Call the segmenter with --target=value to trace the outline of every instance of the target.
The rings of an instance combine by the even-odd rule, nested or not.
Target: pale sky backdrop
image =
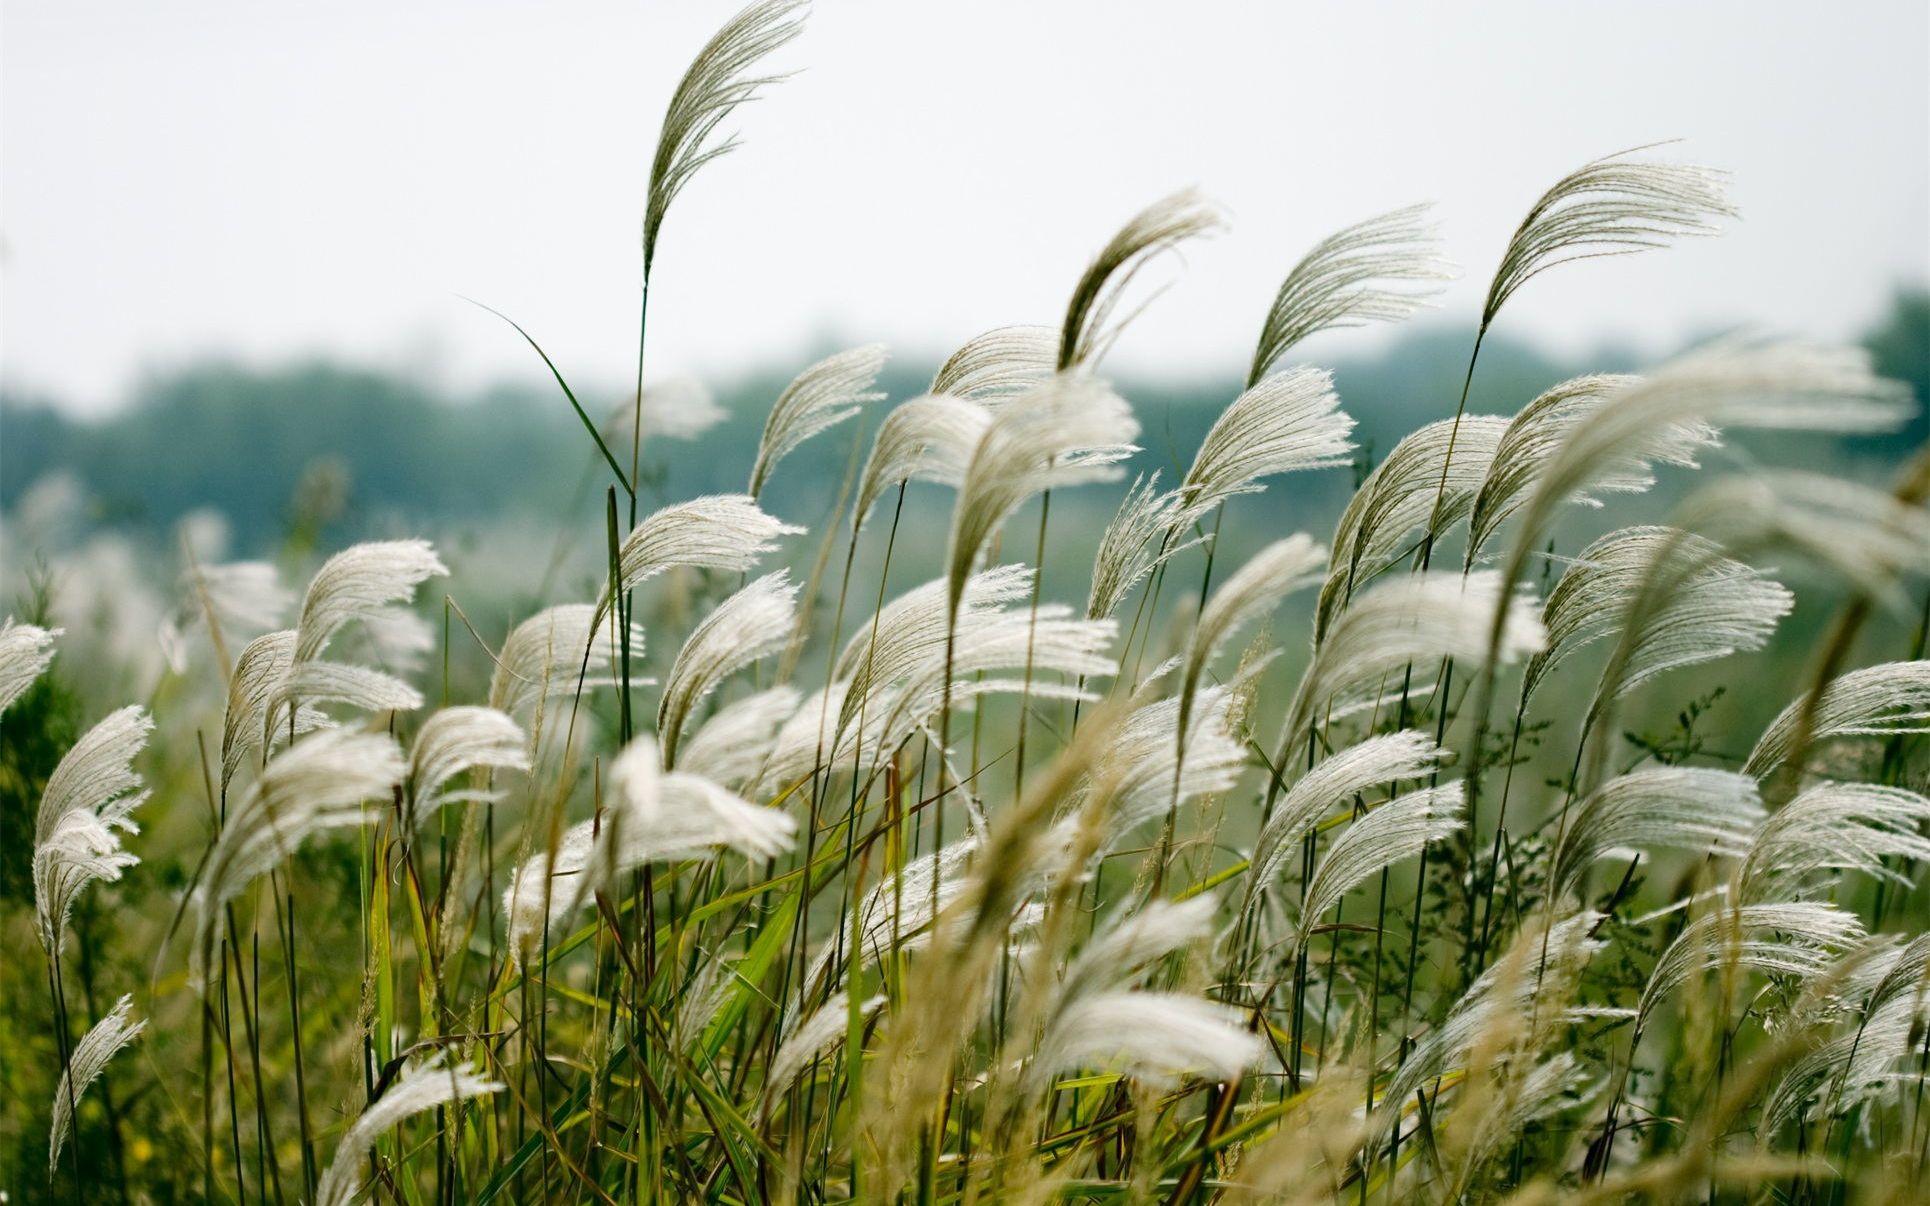
[[[732,374],[796,360],[831,341],[883,341],[920,358],[1001,322],[1053,322],[1087,257],[1131,211],[1176,187],[1195,183],[1230,211],[1232,232],[1189,253],[1186,272],[1119,348],[1119,370],[1237,371],[1277,281],[1307,244],[1338,225],[1415,200],[1434,200],[1462,278],[1444,300],[1448,317],[1472,313],[1507,235],[1538,191],[1584,159],[1634,144],[1680,137],[1665,154],[1731,169],[1744,219],[1726,235],[1664,253],[1565,269],[1518,294],[1502,327],[1569,352],[1620,339],[1653,350],[1721,325],[1846,339],[1880,316],[1895,285],[1930,278],[1930,10],[1924,0],[1553,3],[1229,3],[1218,0],[819,0],[807,31],[780,59],[801,73],[734,119],[746,145],[687,189],[665,227],[652,303],[651,373]],[[731,0],[376,0],[7,0],[4,17],[1,219],[5,381],[94,413],[112,407],[141,372],[220,352],[263,362],[318,352],[417,371],[455,387],[541,372],[511,331],[458,298],[473,295],[518,317],[574,377],[613,386],[632,363],[641,199],[662,107],[688,59],[735,5]]]

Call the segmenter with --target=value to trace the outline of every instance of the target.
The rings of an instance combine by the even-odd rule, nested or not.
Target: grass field
[[[655,504],[644,457],[668,415],[645,406],[650,269],[683,185],[728,149],[732,111],[773,85],[802,0],[763,0],[700,50],[663,121],[644,221],[635,408],[612,423],[587,409],[532,339],[598,464],[596,505],[556,518],[560,543],[597,550],[580,597],[531,542],[477,551],[396,538],[319,551],[298,516],[278,561],[204,561],[184,534],[165,623],[58,624],[77,592],[102,616],[155,586],[122,561],[34,568],[0,639],[4,1104],[0,1188],[11,1201],[535,1202],[1408,1201],[1920,1201],[1930,1155],[1930,738],[1930,448],[1871,481],[1731,454],[1899,429],[1915,405],[1857,349],[1729,338],[1643,374],[1579,376],[1504,416],[1470,407],[1483,342],[1550,272],[1716,233],[1733,216],[1722,175],[1648,148],[1589,161],[1533,200],[1488,281],[1460,395],[1384,455],[1364,451],[1328,373],[1295,357],[1311,334],[1403,319],[1451,286],[1424,206],[1367,219],[1313,246],[1280,285],[1243,380],[1181,473],[1127,474],[1143,426],[1103,364],[1184,244],[1223,232],[1217,208],[1191,191],[1153,202],[1100,245],[1057,327],[1001,327],[964,343],[918,397],[878,391],[884,350],[861,346],[810,365],[775,398],[741,491]],[[805,441],[849,439],[846,473],[822,485],[812,529],[769,508],[765,487]],[[1287,474],[1352,476],[1345,510],[1259,531],[1241,504]],[[1663,476],[1687,484],[1663,521],[1617,519]],[[542,582],[554,597],[502,624],[488,617]],[[1113,516],[1069,543],[1071,505]]]

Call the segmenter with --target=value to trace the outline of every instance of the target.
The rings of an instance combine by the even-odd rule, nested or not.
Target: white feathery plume
[[[1390,1078],[1369,1127],[1368,1150],[1382,1142],[1421,1085],[1466,1062],[1478,1043],[1498,1024],[1516,1024],[1514,1019],[1532,1019],[1532,1025],[1544,1028],[1565,1026],[1582,1014],[1577,1008],[1540,1008],[1539,1001],[1566,1001],[1586,965],[1606,944],[1592,935],[1604,919],[1602,914],[1584,911],[1552,924],[1544,935],[1539,927],[1521,936],[1511,954],[1481,974],[1439,1026],[1422,1037]],[[1524,1038],[1532,1047],[1542,1036],[1528,1033]]]
[[[1738,870],[1741,900],[1789,899],[1820,871],[1849,869],[1907,886],[1912,880],[1885,865],[1884,859],[1894,857],[1912,861],[1930,860],[1930,838],[1923,837],[1923,826],[1930,821],[1930,798],[1902,788],[1870,784],[1823,782],[1801,792],[1760,824]]]
[[[1208,892],[1177,902],[1155,899],[1138,909],[1117,908],[1067,966],[1058,990],[1067,1003],[1087,994],[1123,987],[1148,965],[1208,935],[1217,909],[1215,898]]]
[[[422,669],[429,653],[436,646],[436,632],[428,621],[404,607],[384,607],[368,615],[363,622],[364,647],[369,658],[378,664],[405,672],[416,672]]]
[[[1930,660],[1885,663],[1842,674],[1824,687],[1815,701],[1810,743],[1854,736],[1890,736],[1930,731]],[[1809,706],[1810,692],[1788,705],[1764,731],[1745,764],[1743,772],[1761,778],[1791,757],[1804,711]]]
[[[612,684],[609,674],[619,648],[611,626],[597,624],[597,607],[589,604],[567,604],[546,608],[517,625],[508,635],[495,661],[488,696],[489,706],[512,715],[532,715],[543,701],[573,693],[580,675],[587,689]],[[641,654],[645,642],[642,628],[632,624],[630,644],[633,655]]]
[[[1177,545],[1172,539],[1182,525],[1177,522],[1177,492],[1157,492],[1158,471],[1137,478],[1103,532],[1094,560],[1086,612],[1088,618],[1111,617],[1131,591],[1154,570],[1182,551],[1202,542],[1201,538]]]
[[[158,638],[172,671],[182,673],[187,667],[186,637],[211,613],[226,634],[232,628],[232,635],[251,634],[278,627],[294,602],[294,593],[281,583],[278,569],[269,562],[247,561],[204,566],[192,565],[181,574],[182,596],[174,611],[163,620]]]
[[[63,1072],[51,1105],[52,1119],[49,1152],[49,1171],[51,1177],[73,1123],[72,1109],[113,1057],[142,1033],[148,1025],[147,1019],[133,1020],[130,995],[123,995],[112,1010],[89,1030],[74,1047],[68,1066]]]
[[[1762,648],[1793,604],[1791,592],[1756,569],[1721,555],[1716,545],[1702,537],[1666,527],[1638,526],[1615,530],[1597,539],[1581,552],[1550,593],[1542,611],[1548,635],[1547,648],[1531,658],[1523,673],[1524,698],[1531,697],[1553,668],[1581,648],[1606,637],[1621,636],[1629,649],[1613,693],[1622,696],[1664,672]],[[1650,584],[1666,578],[1671,586],[1647,612],[1636,633],[1625,632],[1631,610]],[[1605,702],[1598,692],[1590,716]]]
[[[438,810],[450,804],[495,799],[501,794],[483,787],[445,789],[453,778],[473,770],[529,770],[526,735],[511,717],[491,707],[453,706],[441,709],[424,722],[412,746],[407,781],[412,827],[418,827]]]
[[[757,579],[719,604],[692,632],[679,653],[666,680],[657,717],[658,732],[662,736],[665,766],[674,766],[678,741],[694,707],[732,673],[782,648],[794,624],[797,588],[784,570]]]
[[[1296,264],[1278,290],[1262,330],[1248,378],[1249,385],[1261,381],[1290,348],[1320,331],[1358,327],[1370,322],[1397,322],[1424,306],[1442,282],[1453,278],[1452,266],[1439,254],[1440,242],[1426,203],[1388,212],[1341,229],[1320,241]]]
[[[1906,599],[1897,576],[1930,572],[1930,509],[1900,501],[1892,492],[1825,475],[1792,470],[1730,475],[1705,487],[1680,506],[1680,524],[1710,536],[1733,550],[1789,549],[1842,575],[1864,591],[1897,609]]]
[[[734,137],[716,140],[717,129],[735,109],[782,76],[751,74],[760,61],[792,40],[801,31],[806,0],[759,0],[736,13],[705,45],[687,69],[667,107],[652,163],[642,234],[644,274],[647,281],[653,263],[658,237],[671,203],[699,169],[731,151],[738,145]]]
[[[847,993],[840,989],[806,1020],[796,1026],[778,1047],[765,1076],[763,1092],[767,1112],[773,1099],[788,1091],[811,1062],[835,1049],[848,1035],[851,1007]],[[883,1008],[886,998],[882,995],[875,995],[857,1005],[858,1016],[867,1019]]]
[[[1265,892],[1277,879],[1300,838],[1323,817],[1337,810],[1355,797],[1381,784],[1417,779],[1433,773],[1449,755],[1423,732],[1406,730],[1367,739],[1327,757],[1302,776],[1281,799],[1255,841],[1242,917],[1251,916]]]
[[[750,495],[707,495],[659,509],[640,522],[619,545],[618,575],[622,591],[629,591],[654,576],[678,565],[748,574],[763,555],[778,550],[778,536],[805,533],[805,528],[785,523],[763,512]],[[599,622],[609,607],[609,590],[606,583],[594,614]]]
[[[1626,254],[1666,246],[1676,238],[1716,234],[1714,219],[1736,215],[1726,195],[1726,174],[1703,167],[1630,159],[1641,147],[1593,160],[1560,179],[1537,200],[1513,234],[1492,281],[1479,326],[1484,333],[1510,297],[1529,280],[1550,269],[1576,260]]]
[[[1225,579],[1200,610],[1186,649],[1179,692],[1183,715],[1208,663],[1234,635],[1277,606],[1285,596],[1319,580],[1319,571],[1326,557],[1326,550],[1304,533],[1296,533],[1264,547]]]
[[[1710,768],[1673,766],[1641,769],[1610,779],[1576,805],[1551,857],[1550,888],[1556,897],[1575,892],[1588,868],[1601,857],[1630,848],[1687,850],[1722,858],[1738,858],[1749,849],[1751,836],[1765,815],[1753,777]]]
[[[1283,741],[1297,740],[1317,720],[1323,705],[1344,705],[1352,694],[1376,691],[1383,676],[1399,673],[1408,664],[1442,658],[1478,660],[1488,654],[1490,626],[1505,600],[1502,635],[1496,658],[1503,665],[1544,647],[1545,633],[1533,597],[1517,591],[1503,599],[1500,574],[1486,571],[1463,574],[1433,571],[1378,583],[1342,612],[1314,654],[1289,707]]]
[[[754,805],[698,774],[665,771],[656,738],[646,734],[631,742],[608,766],[605,776],[606,809],[599,820],[584,822],[563,832],[554,851],[538,851],[514,872],[503,901],[512,953],[521,961],[540,947],[545,929],[560,925],[596,892],[625,871],[650,863],[714,858],[721,846],[753,859],[772,859],[791,847],[797,824],[780,810]]]
[[[1523,503],[1539,479],[1543,463],[1553,455],[1577,425],[1640,380],[1635,376],[1598,374],[1574,378],[1554,386],[1530,402],[1510,420],[1499,441],[1487,475],[1476,494],[1471,509],[1468,564],[1472,564],[1496,532]],[[1570,503],[1601,507],[1600,493],[1642,493],[1655,485],[1654,462],[1692,469],[1698,467],[1697,452],[1720,444],[1719,433],[1704,422],[1692,420],[1671,425],[1616,466],[1598,473],[1587,488],[1569,499]]]
[[[297,665],[317,659],[337,632],[350,623],[371,618],[384,612],[390,605],[410,601],[418,584],[433,576],[446,576],[448,572],[429,542],[422,540],[364,542],[335,553],[317,572],[304,595],[292,659]]]
[[[1925,998],[1920,992],[1892,997],[1874,1005],[1852,1031],[1819,1045],[1793,1061],[1763,1105],[1763,1142],[1768,1143],[1779,1129],[1801,1116],[1813,1121],[1845,1114],[1853,1108],[1918,1079],[1920,1074],[1911,1068],[1919,1052],[1923,1031],[1930,1021]]]
[[[271,698],[270,707],[273,715],[286,716],[289,703],[299,700],[308,705],[334,703],[369,712],[408,711],[421,707],[424,701],[419,691],[400,679],[386,673],[361,665],[319,660],[294,664]],[[275,734],[271,729],[266,736],[271,741]]]
[[[1013,511],[1034,494],[1089,482],[1115,480],[1122,474],[1116,463],[1131,454],[1139,426],[1126,402],[1102,382],[1088,376],[1060,374],[1014,399],[994,416],[973,451],[960,485],[949,538],[948,575],[954,608],[982,549]]]
[[[1015,325],[991,329],[967,341],[948,357],[934,377],[929,391],[935,395],[951,395],[996,406],[1001,400],[1036,385],[1055,371],[1059,332],[1047,326]]]
[[[779,462],[807,440],[856,414],[864,404],[882,399],[887,395],[872,388],[888,354],[882,345],[869,345],[833,355],[806,368],[781,393],[769,413],[749,480],[748,493],[754,498],[759,495]]]
[[[1403,439],[1372,472],[1351,498],[1336,527],[1328,578],[1320,593],[1316,638],[1322,640],[1336,618],[1363,583],[1407,554],[1412,533],[1432,526],[1426,535],[1437,538],[1468,514],[1475,493],[1487,476],[1507,420],[1497,416],[1463,415],[1457,420],[1443,420],[1423,426]]]
[[[840,653],[832,679],[853,682],[860,690],[873,691],[913,676],[935,661],[942,663],[947,629],[947,583],[936,578],[894,599],[856,630]],[[1017,563],[980,570],[969,577],[960,598],[957,621],[959,641],[994,621],[1005,606],[1029,599],[1035,576],[1032,568]]]
[[[1465,796],[1465,784],[1457,781],[1437,787],[1422,789],[1390,800],[1348,824],[1334,841],[1307,883],[1297,940],[1304,945],[1314,925],[1353,889],[1372,875],[1403,860],[1418,856],[1428,844],[1445,838],[1461,828]]]
[[[0,628],[0,713],[4,713],[49,665],[55,653],[54,642],[64,631],[60,629],[49,629],[27,624],[18,624],[10,616]]]
[[[1098,763],[1104,772],[1097,786],[1107,793],[1107,818],[1100,850],[1112,849],[1139,826],[1190,800],[1217,795],[1231,789],[1245,765],[1245,749],[1230,727],[1234,693],[1226,687],[1214,686],[1199,692],[1187,718],[1183,750],[1178,740],[1181,708],[1179,698],[1162,699],[1135,709],[1109,738],[1107,750]]]
[[[798,711],[800,692],[789,686],[777,686],[751,695],[721,707],[684,744],[678,761],[682,769],[733,790],[755,778],[765,768],[783,722]]]
[[[1067,1004],[1057,1015],[1032,1060],[1031,1081],[1037,1085],[1056,1073],[1081,1068],[1115,1069],[1154,1085],[1168,1085],[1192,1075],[1223,1081],[1232,1079],[1261,1056],[1262,1039],[1246,1027],[1243,1010],[1176,992],[1119,990],[1089,994]]]
[[[364,802],[379,799],[386,803],[407,772],[407,765],[393,737],[331,729],[295,742],[270,759],[259,776],[230,808],[212,846],[192,899],[196,915],[195,942],[189,958],[191,982],[205,988],[222,910],[248,883],[294,853],[307,838],[330,829],[361,825],[369,819]]]
[[[1864,936],[1859,919],[1829,904],[1806,902],[1772,902],[1736,906],[1720,905],[1690,923],[1658,958],[1637,1004],[1636,1033],[1660,1001],[1699,973],[1723,966],[1807,979],[1826,970],[1832,958]]]
[[[1187,240],[1219,231],[1225,226],[1216,208],[1193,189],[1182,190],[1153,203],[1130,219],[1098,253],[1082,275],[1072,295],[1060,331],[1056,367],[1062,371],[1096,363],[1136,311],[1115,317],[1128,287],[1145,266]]]
[[[1263,491],[1261,478],[1290,472],[1344,465],[1354,448],[1350,436],[1356,421],[1340,409],[1329,371],[1300,365],[1255,381],[1223,412],[1206,434],[1178,490],[1181,497],[1173,523],[1175,530],[1191,524],[1231,497]]]
[[[879,425],[871,451],[860,475],[853,524],[861,527],[877,503],[892,487],[907,481],[931,482],[956,488],[962,482],[969,460],[993,415],[983,404],[957,396],[936,393],[907,400],[893,409]]]
[[[717,403],[711,392],[701,381],[686,376],[645,383],[640,408],[646,433],[654,438],[687,441],[698,439],[728,419],[730,412]],[[633,394],[615,408],[603,428],[613,447],[628,437],[639,406]]]
[[[363,1168],[381,1136],[410,1117],[465,1100],[502,1091],[503,1086],[476,1069],[447,1065],[439,1054],[403,1070],[375,1102],[370,1103],[343,1136],[316,1189],[318,1206],[348,1206],[361,1195]]]
[[[118,880],[122,871],[140,860],[123,849],[119,834],[139,832],[129,814],[149,797],[131,763],[144,746],[155,725],[142,708],[134,704],[110,714],[74,744],[48,778],[36,816],[32,859],[37,929],[43,948],[57,953],[73,903],[91,882]]]
[[[1508,556],[1508,578],[1518,580],[1556,512],[1571,498],[1600,489],[1600,483],[1626,478],[1632,463],[1665,458],[1670,449],[1681,450],[1684,428],[1700,424],[1729,428],[1870,432],[1890,429],[1909,415],[1909,387],[1873,375],[1868,354],[1862,350],[1787,343],[1753,344],[1729,341],[1695,351],[1624,387],[1576,423],[1554,451],[1543,458],[1533,486],[1516,509],[1519,518]]]
[[[260,751],[268,734],[285,732],[288,728],[287,697],[280,691],[292,672],[297,633],[291,629],[267,633],[248,643],[237,659],[229,683],[223,721],[221,790],[225,791],[251,753]],[[327,718],[310,704],[299,704],[294,719],[294,731],[297,736],[328,724]]]

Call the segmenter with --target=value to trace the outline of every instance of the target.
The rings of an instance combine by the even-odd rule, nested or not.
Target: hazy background
[[[1585,158],[1643,142],[1682,138],[1667,154],[1729,168],[1745,219],[1721,239],[1554,275],[1520,298],[1504,329],[1567,356],[1613,341],[1656,355],[1694,334],[1739,323],[1832,338],[1856,337],[1881,320],[1894,288],[1930,277],[1930,12],[1922,0],[1848,3],[1399,4],[875,2],[824,0],[780,63],[801,73],[734,120],[747,145],[683,196],[665,231],[650,347],[655,370],[720,379],[797,362],[835,341],[884,340],[906,357],[932,356],[981,328],[1055,318],[1082,263],[1127,213],[1175,187],[1195,183],[1230,210],[1232,233],[1188,253],[1189,271],[1118,350],[1122,374],[1217,375],[1242,364],[1273,286],[1308,243],[1340,224],[1414,200],[1435,200],[1463,279],[1444,301],[1447,318],[1470,311],[1512,226],[1539,190]],[[395,370],[455,390],[541,372],[512,333],[456,297],[471,295],[514,314],[582,381],[620,382],[633,357],[638,224],[649,157],[664,104],[684,64],[738,0],[521,3],[9,0],[4,13],[4,384],[76,415],[123,406],[138,375],[217,355],[266,364],[317,354]]]

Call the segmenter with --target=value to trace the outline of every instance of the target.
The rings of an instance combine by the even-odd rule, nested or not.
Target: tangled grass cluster
[[[1892,660],[1850,667],[1872,613],[1910,606],[1930,569],[1930,455],[1886,487],[1764,467],[1709,482],[1662,524],[1620,527],[1568,555],[1549,552],[1562,514],[1642,491],[1738,431],[1872,432],[1903,420],[1908,397],[1851,351],[1785,343],[1719,342],[1644,377],[1583,376],[1509,415],[1453,413],[1412,433],[1366,473],[1328,540],[1283,534],[1238,566],[1215,562],[1226,505],[1278,476],[1358,463],[1329,374],[1287,359],[1311,333],[1406,317],[1449,277],[1420,208],[1368,220],[1317,244],[1279,287],[1245,381],[1176,485],[1134,480],[1097,547],[1084,607],[1040,597],[1052,495],[1121,479],[1140,427],[1099,366],[1132,314],[1141,270],[1221,223],[1210,204],[1182,192],[1134,216],[1091,261],[1058,328],[1006,327],[967,342],[920,395],[884,413],[807,575],[762,570],[807,534],[761,506],[762,488],[798,445],[879,404],[880,349],[862,347],[811,366],[776,399],[744,492],[639,511],[643,355],[628,447],[576,406],[607,470],[607,574],[596,598],[542,609],[491,643],[484,703],[450,702],[448,601],[440,707],[401,668],[436,642],[410,602],[446,566],[425,541],[361,543],[328,559],[297,598],[266,564],[192,565],[168,644],[181,680],[219,684],[210,709],[169,729],[199,732],[206,842],[169,883],[173,917],[144,923],[154,975],[102,1010],[90,940],[68,941],[76,902],[143,875],[141,822],[198,811],[193,796],[150,797],[136,768],[156,724],[142,705],[113,712],[72,745],[41,789],[31,838],[34,911],[55,1035],[47,1164],[15,1190],[140,1197],[126,1157],[139,1116],[177,1151],[171,1192],[238,1201],[1228,1201],[1905,1200],[1926,1183],[1930,944],[1910,903],[1930,854],[1924,630]],[[1718,174],[1625,153],[1584,165],[1533,203],[1494,273],[1470,358],[1521,286],[1558,265],[1710,233],[1729,210]],[[1727,658],[1742,677],[1795,601],[1762,561],[1801,560],[1842,599],[1800,681],[1746,680],[1788,704],[1739,759],[1626,743],[1617,720],[1638,686]],[[717,131],[798,27],[800,0],[764,0],[733,19],[701,53],[671,103],[654,166],[644,238],[645,283],[671,201],[728,143]],[[937,483],[955,496],[933,579],[894,598],[851,574],[863,542],[905,560],[941,537],[899,529],[908,482]],[[63,634],[11,621],[0,635],[0,708],[49,672]],[[1298,591],[1310,608],[1283,692],[1271,616]],[[1524,740],[1558,752],[1566,777],[1528,784]],[[1162,624],[1159,593],[1198,575],[1197,602]],[[1679,876],[1658,891],[1642,868],[1672,851]],[[1007,529],[1036,501],[1037,534]]]

